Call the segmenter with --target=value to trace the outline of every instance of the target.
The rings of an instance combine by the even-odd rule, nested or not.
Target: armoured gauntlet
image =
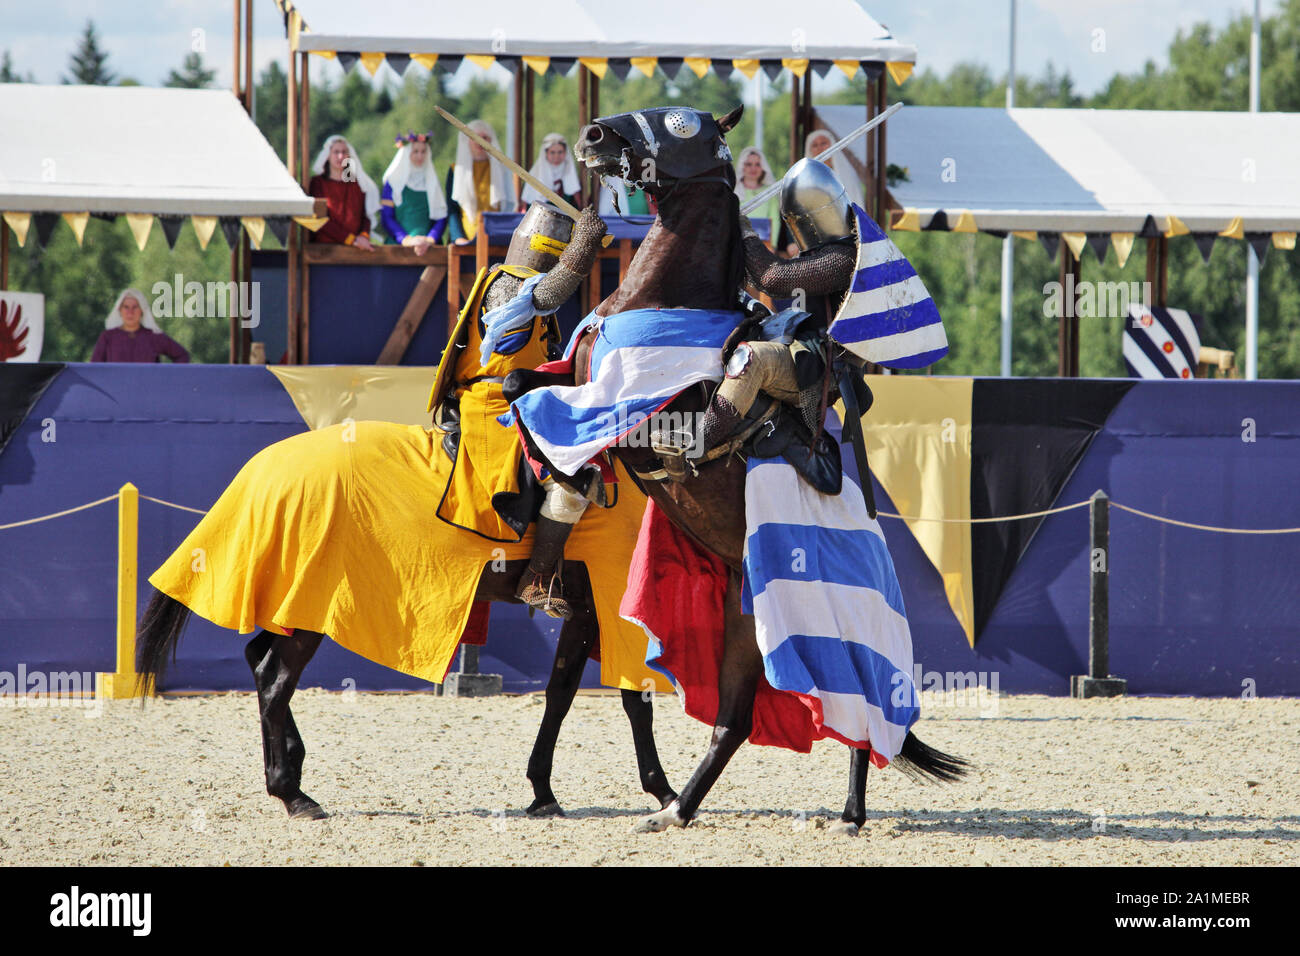
[[[591,271],[600,247],[600,242],[607,229],[593,205],[583,210],[575,224],[572,237],[557,263],[533,290],[533,303],[539,314],[549,314],[555,312],[574,294],[584,277]]]

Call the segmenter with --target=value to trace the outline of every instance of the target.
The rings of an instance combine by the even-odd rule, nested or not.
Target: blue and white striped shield
[[[948,350],[946,335],[936,305],[913,267],[897,247],[862,209],[854,203],[859,239],[857,266],[852,284],[829,330],[831,337],[847,349],[865,360],[891,368],[912,369],[928,366],[946,355]]]

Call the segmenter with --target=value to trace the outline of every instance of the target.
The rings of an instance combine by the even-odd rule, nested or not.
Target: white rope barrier
[[[140,493],[139,498],[176,509],[201,515],[207,514],[206,510],[197,509],[156,498],[146,495]]]
[[[120,496],[117,492],[102,499],[51,514],[1,525],[0,530],[4,530],[39,523],[89,509],[115,500]]]

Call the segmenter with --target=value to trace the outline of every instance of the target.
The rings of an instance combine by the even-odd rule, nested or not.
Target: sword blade
[[[894,104],[873,119],[863,124],[833,144],[815,158],[821,161],[843,150],[853,141],[883,122],[903,107],[902,102]],[[780,180],[766,188],[741,207],[740,212],[746,214],[762,205],[773,195],[779,191],[785,179],[784,175]]]

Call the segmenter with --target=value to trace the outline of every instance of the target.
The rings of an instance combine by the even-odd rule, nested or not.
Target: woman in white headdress
[[[309,184],[309,195],[327,200],[328,221],[312,235],[312,241],[353,245],[366,250],[371,248],[370,230],[377,217],[380,206],[379,190],[364,170],[351,144],[342,135],[332,135],[326,140],[311,167],[316,172]]]
[[[576,207],[580,207],[580,188],[576,166],[565,139],[559,132],[552,132],[543,137],[536,161],[529,172]],[[526,184],[522,192],[521,203],[525,208],[535,202],[548,201],[533,186]]]
[[[757,146],[749,146],[741,150],[735,162],[737,181],[735,191],[742,206],[776,181],[773,173],[762,151]],[[751,218],[765,218],[769,220],[774,233],[779,227],[779,193],[773,195],[761,205],[747,214]]]
[[[190,361],[188,350],[162,332],[150,310],[148,300],[142,292],[132,287],[119,294],[105,321],[105,331],[100,334],[91,358],[91,362],[121,362],[150,363],[159,361],[160,356],[168,356],[173,362],[186,363]]]
[[[864,199],[864,193],[862,185],[846,153],[842,151],[831,157],[822,160],[835,174],[844,187],[851,202],[862,206]],[[835,142],[834,138],[830,131],[823,128],[810,132],[805,141],[805,158],[817,158]],[[800,250],[783,225],[779,242],[785,244],[786,253],[791,256],[797,256]]]
[[[449,216],[448,234],[455,243],[462,244],[474,238],[480,212],[510,212],[515,209],[516,201],[512,178],[505,167],[462,133],[458,138],[456,161],[448,176],[446,194]],[[485,121],[479,119],[468,122],[470,129],[495,147],[499,148],[498,140],[491,126]]]
[[[416,254],[421,256],[432,245],[440,241],[447,224],[447,205],[431,154],[431,133],[416,134],[410,131],[406,136],[397,137],[397,152],[384,174],[381,201],[381,216],[386,231],[397,243],[413,247]]]

